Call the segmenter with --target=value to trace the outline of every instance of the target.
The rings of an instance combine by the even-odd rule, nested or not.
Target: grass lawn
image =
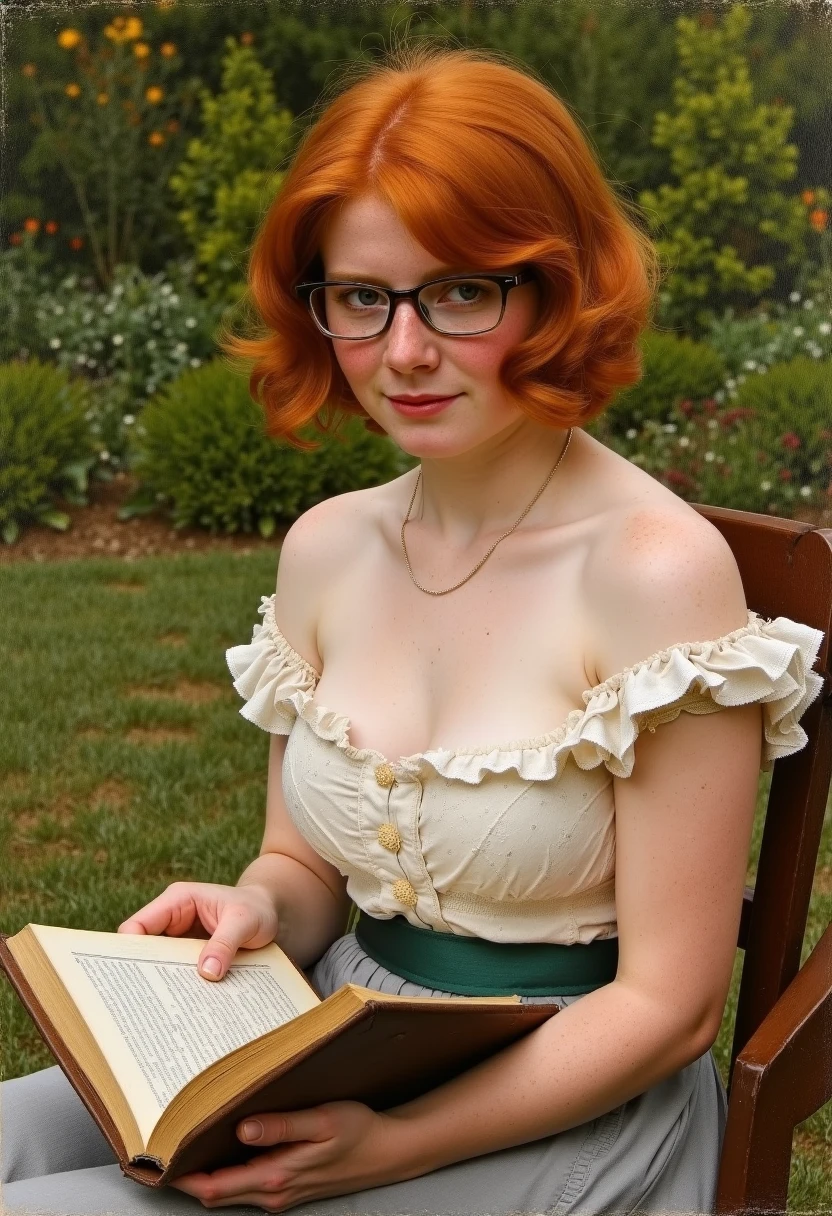
[[[30,921],[113,931],[123,919],[177,878],[232,883],[260,848],[269,737],[242,718],[223,655],[227,646],[249,641],[261,596],[274,590],[278,553],[273,550],[242,555],[219,552],[143,559],[130,564],[108,559],[6,566],[0,573],[0,668],[3,674],[0,743],[0,929],[11,935]],[[832,1213],[832,1102],[796,1130],[788,1210]],[[0,1032],[3,1077],[14,1077],[54,1063],[4,977],[0,983]],[[828,809],[803,955],[804,960],[832,917],[832,803]],[[732,989],[715,1053],[726,1080],[741,955],[738,950]],[[769,774],[761,774],[756,831],[747,880],[753,882]]]

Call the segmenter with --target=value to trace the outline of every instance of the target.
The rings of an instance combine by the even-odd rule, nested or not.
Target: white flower
[[[103,461],[107,461],[110,459],[110,455],[108,451],[102,450],[100,453],[100,459]]]
[[[804,309],[810,309],[814,307],[814,300],[808,297],[803,303]]]
[[[678,441],[678,445],[681,447],[688,447],[690,444],[690,440],[688,436],[681,436]]]
[[[747,370],[755,371],[758,365],[755,360],[752,359],[745,361],[744,366]]]
[[[103,307],[103,312],[107,314],[112,314],[115,310],[116,306],[114,302],[110,301]]]
[[[804,331],[803,327],[799,326],[795,326],[793,329],[793,335],[798,337],[803,335],[805,331]]]
[[[712,451],[707,451],[704,455],[704,459],[708,462],[713,462],[715,459],[715,453]]]
[[[201,361],[198,357],[194,357],[190,359],[190,366],[196,368],[201,365]]]
[[[118,346],[123,344],[124,339],[121,334],[116,334],[112,336],[112,341],[113,345]]]
[[[637,429],[633,428],[629,428],[626,432],[626,437],[629,439],[633,439],[637,437],[638,433]]]
[[[115,284],[112,289],[112,294],[117,297],[120,297],[124,291],[124,287],[120,284]]]
[[[727,388],[732,389],[736,387],[737,381],[732,377],[728,377],[725,382]]]
[[[146,343],[146,350],[155,350],[156,346],[155,340],[151,338]]]
[[[707,425],[708,429],[712,430],[716,430],[719,426],[719,422],[715,419],[712,418],[708,420]]]
[[[832,329],[832,325],[828,322],[822,322],[818,327],[818,332],[824,335],[828,335]]]
[[[186,343],[180,342],[176,344],[174,349],[176,354],[183,354],[187,353],[188,348]]]
[[[188,317],[185,321],[185,325],[189,328],[194,328],[197,324],[196,319],[192,317]]]
[[[179,305],[179,296],[175,294],[171,294],[169,297],[169,303],[174,306]]]
[[[812,496],[812,488],[807,485],[803,485],[800,490],[800,495],[805,498],[808,498]]]
[[[800,301],[801,297],[799,291],[794,291],[789,294],[789,299],[792,303],[796,303]]]
[[[59,304],[55,304],[53,311],[54,315],[63,315],[65,311],[64,306]]]
[[[162,295],[169,295],[173,292],[173,288],[171,284],[163,284],[160,290]]]
[[[90,311],[85,311],[82,315],[82,323],[89,324],[93,319],[94,314]]]
[[[740,384],[744,383],[747,378],[745,375],[741,374],[740,373],[737,377],[737,383]]]
[[[87,359],[87,366],[94,369],[97,365],[97,360],[91,357]]]
[[[49,345],[52,349],[56,349],[60,348],[61,344],[61,339],[54,337],[50,340]]]
[[[664,433],[673,434],[678,430],[676,424],[668,423],[669,424],[664,424],[663,429]]]
[[[720,454],[715,457],[716,462],[721,464],[725,462],[725,458],[724,456]]]
[[[86,355],[83,353],[79,353],[76,358],[76,362],[82,366],[86,361]]]
[[[760,488],[763,492],[770,490],[772,483],[768,480],[763,480],[760,484]]]
[[[123,417],[123,421],[126,426],[129,426],[133,424],[135,420],[134,416],[131,414],[125,414]]]

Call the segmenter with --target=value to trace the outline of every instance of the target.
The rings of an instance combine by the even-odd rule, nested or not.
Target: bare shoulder
[[[588,561],[585,583],[585,607],[592,624],[592,656],[598,683],[675,643],[716,639],[747,624],[747,605],[739,569],[731,549],[719,530],[687,503],[656,482],[656,490],[635,501],[623,501],[619,510],[607,512]]]
[[[389,486],[383,485],[337,495],[319,502],[299,516],[287,531],[280,548],[275,597],[275,619],[290,645],[320,673],[323,666],[317,644],[317,625],[327,589],[366,544],[381,505],[380,500]]]

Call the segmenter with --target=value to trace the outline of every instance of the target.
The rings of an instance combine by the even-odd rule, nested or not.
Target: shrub
[[[0,534],[7,544],[13,543],[26,523],[32,520],[64,530],[70,524],[69,516],[55,509],[52,498],[57,495],[71,502],[83,504],[88,472],[94,461],[85,417],[86,397],[84,382],[70,380],[65,371],[36,361],[14,362],[0,365]]]
[[[123,517],[160,506],[169,511],[175,527],[191,525],[228,533],[257,531],[269,537],[278,522],[289,522],[318,501],[337,493],[383,482],[402,472],[401,453],[387,437],[370,434],[359,419],[351,419],[335,434],[321,435],[310,426],[302,436],[322,443],[316,451],[305,452],[266,434],[262,408],[250,398],[246,377],[219,358],[181,376],[165,388],[147,405],[137,429],[138,452],[135,468],[142,484],[133,501],[125,506]]]
[[[596,422],[598,437],[624,436],[628,430],[639,427],[648,420],[659,422],[668,420],[675,404],[686,398],[705,398],[714,394],[723,384],[726,374],[725,363],[721,356],[706,345],[687,338],[648,329],[642,336],[643,371],[642,380],[620,392],[610,407]]]
[[[733,309],[727,309],[720,319],[712,320],[706,342],[724,358],[730,376],[725,385],[729,396],[747,377],[748,372],[765,373],[771,365],[786,362],[800,354],[808,354],[812,359],[832,360],[832,310],[821,292],[804,296],[793,290],[787,303],[776,301],[745,316],[736,316]]]

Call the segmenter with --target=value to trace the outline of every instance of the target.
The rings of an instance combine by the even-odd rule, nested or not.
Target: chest
[[[438,747],[480,746],[544,734],[561,725],[571,710],[583,707],[582,692],[597,682],[592,669],[592,633],[585,574],[592,538],[589,527],[566,529],[557,536],[543,530],[508,539],[467,582],[445,596],[428,595],[413,584],[400,551],[382,543],[364,545],[334,582],[318,621],[318,644],[324,667],[313,701],[349,717],[352,746],[374,748],[388,756],[408,755]],[[417,580],[426,587],[449,587],[471,570],[472,562],[452,565],[433,559],[429,549],[408,538],[408,550]]]

